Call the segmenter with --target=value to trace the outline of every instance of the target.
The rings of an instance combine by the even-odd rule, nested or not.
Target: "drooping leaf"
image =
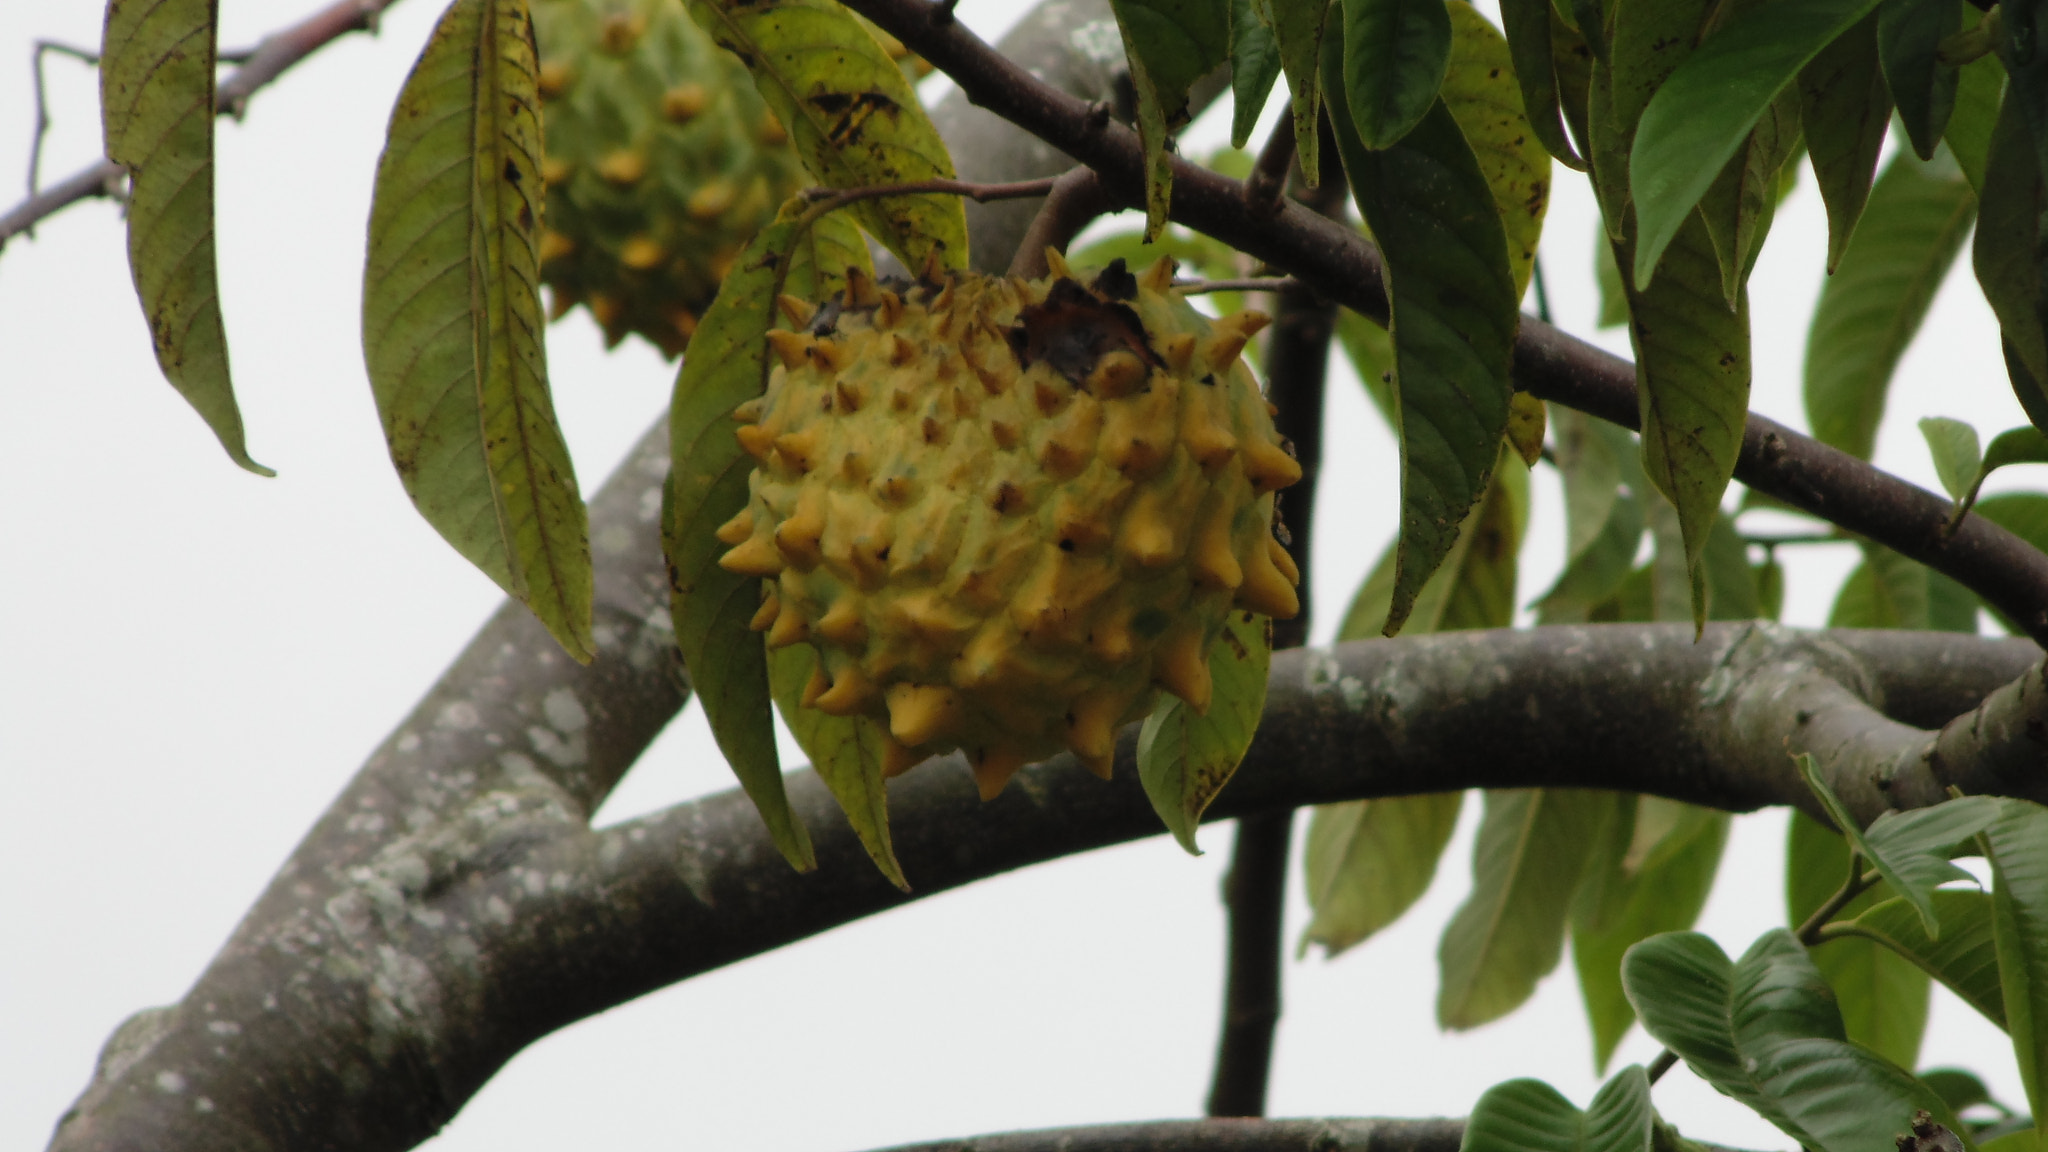
[[[1348,309],[1339,310],[1336,328],[1336,337],[1378,412],[1392,432],[1399,437],[1400,417],[1393,379],[1394,354],[1391,335],[1383,327]],[[1388,567],[1387,578],[1391,590],[1392,568]]]
[[[1972,487],[1982,461],[1979,438],[1975,428],[1966,422],[1944,417],[1924,417],[1917,424],[1928,446],[1938,478],[1953,499],[1960,500]]]
[[[1836,995],[1847,1037],[1905,1068],[1917,1062],[1929,1012],[1931,981],[1912,961],[1865,937],[1832,935],[1812,950],[1813,960]],[[1847,877],[1851,856],[1843,836],[1796,809],[1789,828],[1786,877],[1788,924],[1801,925],[1836,892]],[[1892,897],[1890,886],[1882,881],[1850,902],[1833,920],[1838,927]]]
[[[1974,594],[1952,579],[1876,543],[1863,544],[1864,560],[1843,584],[1827,621],[1830,628],[1884,628],[1976,632],[1978,600]]]
[[[1170,204],[1171,170],[1168,160],[1170,134],[1187,120],[1188,89],[1199,79],[1230,59],[1233,18],[1231,5],[1208,0],[1110,0],[1120,29],[1138,101],[1137,121],[1146,157],[1147,240],[1155,238],[1165,223]]]
[[[1448,68],[1441,87],[1441,96],[1478,161],[1502,221],[1518,302],[1528,285],[1548,203],[1551,180],[1551,160],[1525,116],[1507,41],[1484,16],[1463,0],[1447,0],[1453,35]]]
[[[785,253],[791,257],[782,290],[803,298],[817,298],[842,286],[846,267],[868,268],[867,248],[858,230],[844,214],[827,214],[805,233],[797,225],[806,205],[794,200],[743,250],[699,324],[677,380],[670,411],[671,465],[664,536],[671,577],[671,613],[678,642],[716,741],[769,829],[779,851],[801,872],[816,867],[808,833],[788,807],[774,738],[767,656],[760,636],[748,629],[759,604],[760,580],[724,571],[716,562],[725,549],[713,533],[747,504],[752,460],[738,445],[733,409],[762,393],[767,371],[765,333],[776,324],[777,263]]]
[[[1589,1108],[1583,1113],[1549,1085],[1533,1079],[1512,1080],[1489,1088],[1474,1105],[1460,1152],[1652,1152],[1656,1120],[1647,1077],[1640,1065],[1623,1069],[1601,1087]]]
[[[99,67],[106,155],[127,169],[132,177],[126,203],[130,270],[163,374],[210,427],[233,461],[248,470],[267,477],[275,473],[249,458],[242,419],[233,391],[219,297],[214,230],[214,144],[217,0],[109,0]]]
[[[901,68],[857,17],[835,0],[687,0],[691,15],[718,43],[745,62],[769,108],[785,126],[807,169],[825,184],[839,189],[953,178],[951,157]],[[960,197],[933,194],[879,198],[849,207],[859,225],[911,269],[921,268],[928,253],[935,252],[945,268],[967,266],[966,214]]]
[[[1624,982],[1648,1032],[1671,1048],[1704,1080],[1753,1109],[1814,1152],[1861,1152],[1890,1146],[1920,1108],[1954,1131],[1961,1125],[1938,1095],[1901,1068],[1873,1052],[1845,1040],[1832,995],[1806,951],[1787,931],[1775,930],[1762,937],[1734,964],[1710,938],[1694,933],[1672,933],[1643,942],[1630,951],[1624,964]]]
[[[1884,74],[1914,152],[1922,159],[1931,159],[1937,142],[1941,139],[1956,101],[1957,68],[1939,60],[1939,44],[1963,28],[1963,0],[1882,0],[1878,7],[1878,36]]]
[[[1693,213],[1667,251],[1663,272],[1649,289],[1629,288],[1632,342],[1636,351],[1643,468],[1648,481],[1676,508],[1693,588],[1695,625],[1705,620],[1704,574],[1700,560],[1739,451],[1747,414],[1750,377],[1749,327],[1746,292],[1732,312],[1722,302],[1720,270],[1704,223]]]
[[[1653,796],[1618,797],[1611,833],[1595,846],[1573,915],[1572,954],[1593,1037],[1596,1068],[1603,1069],[1636,1017],[1619,978],[1621,961],[1628,948],[1652,935],[1691,928],[1709,895],[1727,837],[1728,815]]]
[[[1423,583],[1448,553],[1466,513],[1486,490],[1509,414],[1508,371],[1520,315],[1504,232],[1484,175],[1453,117],[1440,101],[1398,144],[1379,152],[1363,147],[1339,93],[1332,93],[1327,106],[1356,200],[1385,258],[1401,418],[1403,531],[1387,631],[1398,631]],[[1339,40],[1326,37],[1325,79],[1341,75]]]
[[[1781,189],[1781,172],[1801,141],[1797,87],[1789,85],[1770,102],[1701,199],[1698,207],[1722,271],[1722,292],[1729,308],[1734,308],[1768,232]]]
[[[538,248],[544,199],[537,71],[528,11],[520,0],[457,0],[442,17],[398,98],[376,176],[364,280],[362,324],[366,365],[393,462],[418,511],[456,550],[535,614],[573,659],[591,660],[592,577],[584,507],[548,389],[538,285]]]
[[[1317,807],[1310,820],[1303,868],[1312,918],[1301,936],[1300,951],[1319,944],[1330,958],[1363,941],[1399,918],[1429,887],[1462,807],[1462,791],[1336,803]]]
[[[2009,371],[2024,406],[2030,392],[2040,392],[2038,381],[2048,379],[2048,341],[2044,341],[2039,302],[2042,283],[2036,250],[2043,199],[2043,181],[2016,92],[2001,105],[1986,157],[1978,223],[1973,248],[1974,269],[1984,294],[1998,318],[2011,365]],[[2040,420],[2030,408],[2029,415],[2039,426]]]
[[[1869,16],[1835,39],[1801,70],[1797,83],[1802,127],[1810,160],[1829,218],[1828,272],[1836,274],[1867,203],[1893,105],[1880,68],[1875,16]]]
[[[1852,815],[1827,783],[1811,754],[1802,753],[1796,760],[1802,777],[1826,808],[1853,852],[1882,876],[1891,888],[1920,912],[1927,935],[1938,940],[1941,931],[1930,897],[1935,888],[1946,882],[1972,879],[1972,875],[1950,862],[1949,850],[1988,827],[1998,814],[2000,801],[1989,797],[1961,797],[1927,808],[1885,812],[1866,830],[1858,828]]]
[[[1548,5],[1551,25],[1550,35],[1552,72],[1556,80],[1558,104],[1570,134],[1577,145],[1582,163],[1574,167],[1590,171],[1589,146],[1589,105],[1592,69],[1595,59],[1594,52],[1580,33],[1564,22],[1557,4]]]
[[[1343,13],[1342,73],[1327,54],[1324,61],[1325,83],[1341,73],[1342,88],[1325,94],[1334,105],[1341,91],[1352,133],[1371,151],[1390,148],[1418,126],[1435,104],[1448,65],[1452,36],[1451,23],[1443,0],[1339,0]],[[1375,226],[1377,237],[1385,234]]]
[[[1940,890],[1931,896],[1944,931],[1939,941],[1929,938],[1919,913],[1909,901],[1897,898],[1877,903],[1848,921],[1837,921],[1843,944],[1859,938],[1882,945],[1890,954],[1907,961],[1950,989],[1994,1024],[2004,1028],[2004,1008],[1993,928],[1992,896],[1987,892],[1967,890]],[[1821,963],[1839,945],[1834,940],[1814,950]],[[1895,1012],[1896,1002],[1882,1006]]]
[[[1571,167],[1583,170],[1586,163],[1577,153],[1567,136],[1561,112],[1559,89],[1553,61],[1556,49],[1552,37],[1552,8],[1547,0],[1502,0],[1500,10],[1524,110],[1535,141],[1553,157]]]
[[[1639,289],[1650,285],[1666,249],[1685,227],[1692,210],[1776,96],[1825,47],[1869,13],[1876,0],[1783,0],[1742,10],[1709,37],[1660,86],[1644,108],[1630,154],[1628,178],[1638,224],[1632,279]]]
[[[1529,508],[1527,470],[1504,466],[1496,470],[1485,499],[1470,512],[1449,555],[1416,596],[1406,627],[1412,635],[1466,629],[1505,627],[1512,623],[1519,553]],[[1339,628],[1338,640],[1366,639],[1383,634],[1392,598],[1398,546],[1389,545],[1356,593]]]
[[[1165,696],[1142,726],[1137,751],[1139,778],[1156,813],[1186,851],[1199,855],[1194,836],[1203,813],[1234,774],[1258,726],[1264,705],[1271,650],[1271,620],[1254,613],[1233,609],[1207,657],[1213,695],[1207,714],[1198,713],[1176,697]]]
[[[2030,151],[2039,172],[2048,173],[2048,53],[2041,52],[2042,13],[2040,4],[2026,0],[2000,4],[2003,41],[1997,47],[2008,76],[2007,105],[2016,108],[2031,144]]]
[[[1600,303],[1596,324],[1602,328],[1618,327],[1627,323],[1629,318],[1627,294],[1618,267],[1613,246],[1603,233],[1595,236],[1595,271]]]
[[[2005,78],[2004,70],[1995,57],[1986,56],[1963,66],[1959,71],[1954,107],[1944,137],[1974,191],[1981,195],[1984,186],[1986,161],[2001,102]]]
[[[2041,1129],[2048,1124],[2048,1035],[2048,808],[2026,801],[2011,800],[1979,841],[1993,873],[1993,927],[2007,1031],[2011,1038],[2038,1136],[2048,1139]]]
[[[1231,137],[1232,146],[1240,149],[1245,147],[1281,70],[1279,50],[1273,30],[1260,17],[1252,0],[1232,0],[1232,24],[1230,46],[1230,60],[1232,67],[1233,110]]]
[[[873,862],[890,882],[905,893],[911,890],[893,850],[888,817],[886,781],[883,772],[885,732],[871,719],[864,716],[839,717],[800,704],[817,663],[819,654],[810,644],[791,644],[768,653],[769,677],[774,700],[793,736],[812,761],[812,767],[825,782]]]
[[[1614,797],[1608,793],[1562,789],[1489,791],[1473,857],[1473,890],[1444,930],[1438,953],[1441,982],[1436,1013],[1440,1026],[1463,1031],[1498,1018],[1518,1007],[1560,959],[1574,894],[1595,836]]]
[[[1625,430],[1568,408],[1560,408],[1555,416],[1554,459],[1562,480],[1566,505],[1566,566],[1555,584],[1535,602],[1541,623],[1582,622],[1593,608],[1612,596],[1633,566],[1645,523],[1639,491],[1642,482],[1635,443]]]
[[[1976,216],[1976,197],[1945,149],[1927,163],[1902,153],[1895,155],[1872,191],[1854,240],[1822,289],[1809,331],[1804,372],[1804,404],[1815,438],[1864,459],[1870,458],[1894,371],[1920,326],[1936,292],[1954,262]]]
[[[1314,188],[1320,175],[1319,130],[1324,87],[1321,72],[1326,31],[1341,34],[1340,8],[1329,0],[1265,0],[1271,9],[1273,33],[1290,93],[1298,165],[1306,183]]]

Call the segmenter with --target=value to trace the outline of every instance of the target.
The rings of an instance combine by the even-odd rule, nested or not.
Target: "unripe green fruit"
[[[555,316],[581,302],[590,309],[611,345],[636,331],[672,357],[679,354],[743,245],[772,217],[783,200],[808,181],[783,128],[762,101],[747,70],[695,24],[679,0],[532,0],[545,120],[546,233],[542,242],[542,280],[550,287]]]
[[[738,411],[740,444],[756,459],[748,507],[719,530],[727,570],[764,577],[764,602],[753,623],[772,647],[807,641],[821,656],[803,704],[833,714],[871,716],[886,732],[891,774],[939,752],[964,748],[987,797],[1021,765],[1067,748],[1106,777],[1118,726],[1146,715],[1161,687],[1205,712],[1211,695],[1206,656],[1232,610],[1294,616],[1298,573],[1273,534],[1274,492],[1300,478],[1240,350],[1267,319],[1254,311],[1209,321],[1172,290],[1170,261],[1134,278],[1118,261],[1086,285],[1062,265],[1042,281],[963,274],[882,287],[853,272],[844,299],[816,306],[783,298],[789,329],[769,333],[776,361],[765,396]]]

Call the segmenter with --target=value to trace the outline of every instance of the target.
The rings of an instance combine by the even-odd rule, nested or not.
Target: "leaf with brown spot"
[[[216,37],[214,0],[112,0],[107,10],[100,68],[106,155],[129,170],[132,180],[126,206],[130,265],[160,367],[169,381],[203,418],[236,464],[264,476],[275,475],[247,455],[243,424],[232,386],[218,286],[213,213]]]
[[[455,549],[532,610],[572,657],[587,663],[592,658],[592,582],[586,515],[547,383],[538,282],[541,128],[531,22],[524,0],[456,0],[445,13],[398,97],[377,173],[364,278],[363,333],[366,365],[391,454],[408,494],[424,517]]]
[[[690,13],[715,41],[745,62],[767,104],[786,127],[806,167],[824,184],[840,189],[954,178],[951,157],[902,70],[858,17],[834,0],[689,0]],[[847,209],[866,231],[913,270],[922,266],[927,253],[936,251],[945,267],[964,268],[967,262],[965,212],[959,196],[926,194],[866,200]]]

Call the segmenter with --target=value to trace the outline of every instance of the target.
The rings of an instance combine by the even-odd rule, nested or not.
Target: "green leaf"
[[[1918,910],[1908,900],[1897,898],[1875,904],[1850,921],[1838,921],[1827,942],[1815,950],[1816,959],[1823,962],[1839,946],[1870,941],[1882,945],[1891,956],[1907,961],[1951,990],[1993,1023],[2005,1028],[2003,1001],[1993,926],[1992,894],[1968,890],[1942,890],[1932,893],[1933,904],[1944,929],[1941,940],[1930,939]],[[1896,1003],[1885,1006],[1896,1012]]]
[[[800,642],[767,653],[773,698],[793,736],[812,761],[812,767],[825,782],[873,862],[890,882],[905,893],[911,890],[893,851],[888,818],[882,728],[866,716],[840,717],[801,705],[805,687],[817,667],[818,653],[810,644]]]
[[[1499,31],[1464,0],[1451,0],[1445,5],[1454,31],[1448,67],[1441,89],[1442,98],[1476,157],[1502,222],[1518,301],[1527,288],[1541,235],[1551,181],[1551,159],[1525,117],[1508,43]]]
[[[1952,498],[1960,501],[1972,487],[1982,462],[1979,438],[1975,428],[1966,422],[1943,417],[1924,417],[1917,424],[1928,446],[1938,478]]]
[[[1553,419],[1554,459],[1563,483],[1567,520],[1566,565],[1557,582],[1536,601],[1540,623],[1583,622],[1592,608],[1611,597],[1632,568],[1644,526],[1644,513],[1637,492],[1643,484],[1633,438],[1623,429],[1561,406]]]
[[[1207,714],[1197,713],[1176,697],[1165,696],[1141,728],[1137,752],[1139,777],[1156,813],[1186,851],[1199,855],[1194,835],[1203,813],[1236,771],[1262,716],[1271,650],[1271,621],[1254,613],[1234,610],[1207,655],[1213,694]]]
[[[217,0],[109,0],[100,66],[106,156],[127,168],[132,180],[126,202],[129,262],[159,365],[166,377],[209,426],[233,461],[248,470],[268,477],[275,473],[248,457],[242,419],[233,391],[218,287],[214,226],[214,139]]]
[[[1607,236],[1618,245],[1626,240],[1630,198],[1629,157],[1639,118],[1655,91],[1692,52],[1706,11],[1705,0],[1674,0],[1670,2],[1619,4],[1614,8],[1611,52],[1601,54],[1591,73],[1588,95],[1589,157]]]
[[[1985,452],[1981,466],[1982,475],[1987,475],[1999,468],[2014,464],[2031,463],[2048,463],[2048,437],[2030,425],[2007,430],[1995,437]]]
[[[409,496],[424,517],[457,551],[533,612],[573,659],[588,663],[595,651],[591,633],[592,581],[585,510],[552,404],[546,373],[538,283],[538,247],[544,198],[537,75],[529,17],[522,0],[456,0],[444,14],[399,95],[376,176],[364,280],[362,328],[368,373],[394,465]]]
[[[2040,4],[2027,0],[2000,3],[2003,38],[1997,53],[2005,65],[2009,80],[2006,103],[2017,108],[2031,141],[2030,150],[2039,171],[2048,172],[2048,54],[2041,53],[2042,33]]]
[[[718,44],[745,61],[767,105],[786,127],[807,169],[825,184],[839,189],[954,178],[951,157],[902,70],[859,19],[836,0],[687,0],[691,14]],[[945,268],[967,267],[965,211],[961,197],[930,194],[872,199],[849,207],[859,225],[912,270],[934,251]]]
[[[1821,50],[1869,13],[1876,0],[1780,0],[1739,13],[1700,44],[1657,90],[1644,109],[1629,160],[1629,182],[1639,226],[1632,275],[1638,288],[1647,287],[1667,247],[1677,238],[1696,204],[1775,98]]]
[[[1339,0],[1344,14],[1340,93],[1330,93],[1331,104],[1343,103],[1352,129],[1343,135],[1355,134],[1367,150],[1389,149],[1416,128],[1433,109],[1448,66],[1453,29],[1443,0]],[[1324,65],[1326,86],[1338,71],[1326,49]],[[1375,236],[1386,235],[1376,226]]]
[[[1922,1069],[1918,1074],[1921,1080],[1936,1091],[1952,1109],[1960,1114],[1964,1109],[1980,1104],[1998,1107],[1987,1085],[1974,1074],[1959,1068]]]
[[[725,550],[713,533],[746,506],[753,461],[739,447],[732,410],[762,393],[768,368],[765,334],[775,323],[774,301],[779,290],[814,299],[843,285],[845,267],[868,267],[866,242],[847,216],[831,213],[804,232],[798,224],[807,207],[801,199],[791,201],[740,255],[699,325],[677,380],[670,411],[671,469],[664,534],[671,579],[671,613],[680,650],[717,742],[786,859],[801,872],[816,868],[808,832],[788,807],[773,732],[767,657],[761,638],[748,627],[760,601],[761,581],[721,569],[716,562]],[[777,263],[786,252],[790,257],[785,281],[777,285]]]
[[[1875,868],[1896,893],[1916,907],[1929,938],[1939,939],[1940,929],[1930,896],[1935,888],[1946,882],[1972,879],[1972,875],[1949,861],[1950,849],[1985,829],[1997,817],[2000,802],[1990,797],[1964,797],[1909,812],[1887,811],[1863,831],[1820,773],[1812,754],[1802,753],[1795,759],[1802,778],[1821,801],[1857,858]]]
[[[1864,543],[1864,561],[1845,581],[1828,618],[1829,628],[1875,628],[1948,631],[1974,633],[1977,629],[1977,596],[1953,580],[1878,544]]]
[[[1394,354],[1391,336],[1383,327],[1348,309],[1339,309],[1336,327],[1336,337],[1377,411],[1398,437],[1400,419],[1393,381]],[[1391,582],[1392,570],[1389,565],[1388,578]]]
[[[1473,890],[1444,930],[1437,955],[1442,976],[1437,1008],[1440,1026],[1464,1031],[1498,1018],[1516,1009],[1560,959],[1574,893],[1612,795],[1591,790],[1489,790],[1473,856]]]
[[[2048,1136],[2048,1050],[2048,808],[2026,801],[2005,801],[2002,814],[1980,840],[1993,874],[1993,926],[2007,1030],[2010,1035],[2038,1135]]]
[[[1613,246],[1604,233],[1595,235],[1595,271],[1600,303],[1596,324],[1602,328],[1618,327],[1627,323],[1629,318],[1627,293],[1617,264]]]
[[[1313,188],[1320,178],[1319,132],[1324,84],[1321,75],[1325,36],[1333,16],[1341,11],[1331,0],[1265,0],[1271,11],[1274,36],[1291,96],[1298,166],[1306,183]],[[1335,28],[1341,38],[1341,15]]]
[[[1230,48],[1232,71],[1233,109],[1231,140],[1233,148],[1244,148],[1249,141],[1260,114],[1281,71],[1280,55],[1274,33],[1259,16],[1253,0],[1232,0],[1232,22]]]
[[[1353,194],[1385,257],[1403,448],[1402,534],[1387,632],[1398,631],[1419,589],[1448,554],[1467,511],[1484,495],[1508,420],[1511,388],[1508,373],[1520,315],[1503,229],[1484,175],[1450,112],[1439,101],[1413,131],[1383,152],[1363,147],[1338,92],[1327,104]],[[1325,80],[1341,74],[1339,41],[1326,37]]]
[[[1787,931],[1775,930],[1762,936],[1736,964],[1709,938],[1692,932],[1655,937],[1632,948],[1624,964],[1624,981],[1647,1030],[1685,1059],[1689,1067],[1719,1090],[1753,1109],[1814,1152],[1860,1152],[1887,1147],[1909,1127],[1914,1111],[1924,1109],[1954,1131],[1962,1128],[1940,1097],[1889,1060],[1845,1040],[1832,995],[1805,950]]]
[[[1780,173],[1801,142],[1797,88],[1788,85],[1766,108],[1699,202],[1699,212],[1708,230],[1722,274],[1722,288],[1728,307],[1734,308],[1770,226],[1781,189]]]
[[[1593,1035],[1596,1067],[1603,1069],[1636,1017],[1619,978],[1621,961],[1628,948],[1652,935],[1691,928],[1710,893],[1726,840],[1729,821],[1727,814],[1652,796],[1619,796],[1611,834],[1597,847],[1587,869],[1573,917],[1572,954]]]
[[[1964,28],[1963,0],[1881,0],[1878,9],[1878,35],[1884,74],[1912,148],[1921,159],[1931,159],[1954,108],[1958,75],[1957,67],[1940,61],[1939,44]]]
[[[1893,101],[1880,69],[1875,16],[1869,16],[1835,39],[1801,70],[1797,81],[1802,127],[1811,163],[1829,218],[1828,272],[1836,273],[1863,213],[1886,134]]]
[[[1573,138],[1578,144],[1582,163],[1574,166],[1589,171],[1589,106],[1591,73],[1595,58],[1593,50],[1580,33],[1565,23],[1555,4],[1547,6],[1550,12],[1552,72],[1556,79],[1558,104]]]
[[[1512,1080],[1488,1089],[1474,1105],[1459,1152],[1651,1152],[1656,1119],[1646,1074],[1640,1066],[1632,1065],[1613,1076],[1596,1095],[1589,1109],[1583,1113],[1547,1084],[1533,1079]]]
[[[1701,556],[1739,452],[1748,408],[1750,356],[1746,293],[1731,312],[1723,303],[1719,267],[1704,225],[1694,213],[1668,250],[1664,273],[1650,289],[1630,288],[1631,337],[1636,353],[1644,471],[1651,484],[1675,506],[1684,541],[1686,563],[1696,589],[1693,608],[1696,627],[1706,616]]]
[[[1300,940],[1301,953],[1313,944],[1322,946],[1329,958],[1365,940],[1400,917],[1428,889],[1462,807],[1463,792],[1447,792],[1319,805],[1311,815],[1305,852],[1304,874],[1312,916]]]
[[[1896,365],[1918,331],[1935,294],[1950,269],[1976,216],[1976,197],[1945,150],[1927,164],[1903,152],[1895,155],[1877,182],[1852,243],[1822,290],[1809,331],[1804,372],[1804,399],[1809,422],[1817,439],[1864,459],[1870,457]]]
[[[1986,56],[1960,68],[1954,107],[1944,137],[1974,191],[1981,195],[1985,179],[1985,168],[1993,129],[1998,115],[2005,79],[2004,70],[1994,57]]]
[[[1568,139],[1561,114],[1559,86],[1554,66],[1553,17],[1549,0],[1502,0],[1500,11],[1513,62],[1513,71],[1530,128],[1537,143],[1552,156],[1571,167],[1582,170],[1587,166]]]
[[[1189,87],[1230,58],[1233,19],[1230,5],[1209,0],[1110,0],[1122,35],[1138,105],[1136,117],[1145,155],[1147,241],[1156,238],[1167,221],[1171,195],[1171,133],[1187,120]]]
[[[1986,156],[1978,224],[1973,247],[1974,269],[1985,296],[1999,320],[2009,359],[2018,362],[2008,370],[2024,403],[2028,390],[2039,392],[2037,381],[2048,379],[2048,342],[2044,342],[2039,303],[2041,279],[2035,251],[2043,202],[2043,179],[2017,98],[2008,98],[2001,107]]]
[[[1812,949],[1812,958],[1836,996],[1847,1036],[1904,1068],[1916,1064],[1928,1016],[1931,986],[1929,977],[1909,961],[1876,942],[1853,936],[1836,936],[1844,923],[1891,897],[1890,886],[1881,881],[1838,912],[1827,941]],[[1844,837],[1802,812],[1794,811],[1788,837],[1787,872],[1787,922],[1800,925],[1837,891],[1848,875],[1851,855]]]

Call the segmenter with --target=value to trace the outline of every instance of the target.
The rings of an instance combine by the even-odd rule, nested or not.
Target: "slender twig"
[[[1974,514],[1949,538],[1941,530],[1952,511],[1951,502],[1753,412],[1746,421],[1734,477],[1761,492],[1883,544],[1968,586],[2039,642],[2048,642],[2048,556],[2008,531]],[[953,78],[971,101],[1002,116],[1096,170],[1111,194],[1132,207],[1143,203],[1146,156],[1135,134],[1119,125],[1092,123],[1087,104],[1043,84],[956,23],[936,25],[928,0],[847,0],[850,5]],[[1355,231],[1289,203],[1273,219],[1257,219],[1245,208],[1243,183],[1171,156],[1173,219],[1295,275],[1317,291],[1384,324],[1390,315],[1378,250]],[[1516,384],[1530,392],[1634,430],[1640,422],[1635,366],[1531,316],[1522,318],[1512,369]]]
[[[354,31],[374,31],[381,13],[398,0],[341,0],[266,38],[247,54],[246,61],[216,88],[216,111],[221,114],[242,115],[252,94],[325,45]],[[30,231],[38,222],[82,200],[117,194],[125,171],[111,160],[103,159],[43,191],[35,193],[0,216],[0,249],[15,235]]]
[[[1294,122],[1291,115],[1283,115],[1257,157],[1254,167],[1244,184],[1244,202],[1248,211],[1262,218],[1270,218],[1281,210],[1287,175],[1294,161],[1296,146]]]
[[[1008,274],[1034,279],[1045,275],[1048,269],[1045,253],[1048,248],[1064,251],[1078,233],[1112,205],[1092,170],[1077,166],[1056,179],[1013,256]]]
[[[864,186],[846,189],[815,187],[806,189],[800,194],[813,201],[831,203],[830,211],[860,201],[899,195],[934,194],[960,196],[980,202],[1037,197],[1050,194],[1058,177],[1003,183],[980,183],[948,179],[938,179],[898,184]]]
[[[1205,280],[1177,282],[1173,285],[1173,290],[1184,295],[1190,295],[1220,292],[1284,292],[1305,288],[1302,282],[1291,277],[1250,278]]]
[[[1553,319],[1542,258],[1539,254],[1532,260],[1532,284],[1534,291],[1534,300],[1537,316],[1546,323],[1553,323]]]
[[[90,51],[54,41],[36,40],[32,52],[32,67],[35,104],[31,149],[27,178],[27,194],[32,199],[38,195],[41,149],[52,122],[48,109],[43,63],[46,54],[55,53],[72,57],[90,65],[99,64],[99,55]]]
[[[1668,1048],[1664,1048],[1645,1070],[1649,1083],[1656,1084],[1677,1062],[1678,1058],[1675,1052]]]
[[[1294,815],[1291,809],[1240,818],[1224,893],[1229,919],[1223,1018],[1207,1110],[1214,1117],[1256,1117],[1265,1113],[1275,1035],[1282,1012],[1285,891]],[[1312,526],[1324,431],[1322,418],[1336,305],[1297,283],[1281,295],[1265,350],[1269,399],[1276,409],[1275,426],[1301,465],[1303,477],[1281,495],[1284,509],[1300,511],[1284,518],[1281,537],[1302,577],[1298,592],[1301,608],[1293,619],[1274,621],[1272,638],[1275,649],[1297,648],[1306,642],[1310,627]],[[1341,171],[1325,172],[1309,206],[1327,214],[1341,212],[1347,187]]]

